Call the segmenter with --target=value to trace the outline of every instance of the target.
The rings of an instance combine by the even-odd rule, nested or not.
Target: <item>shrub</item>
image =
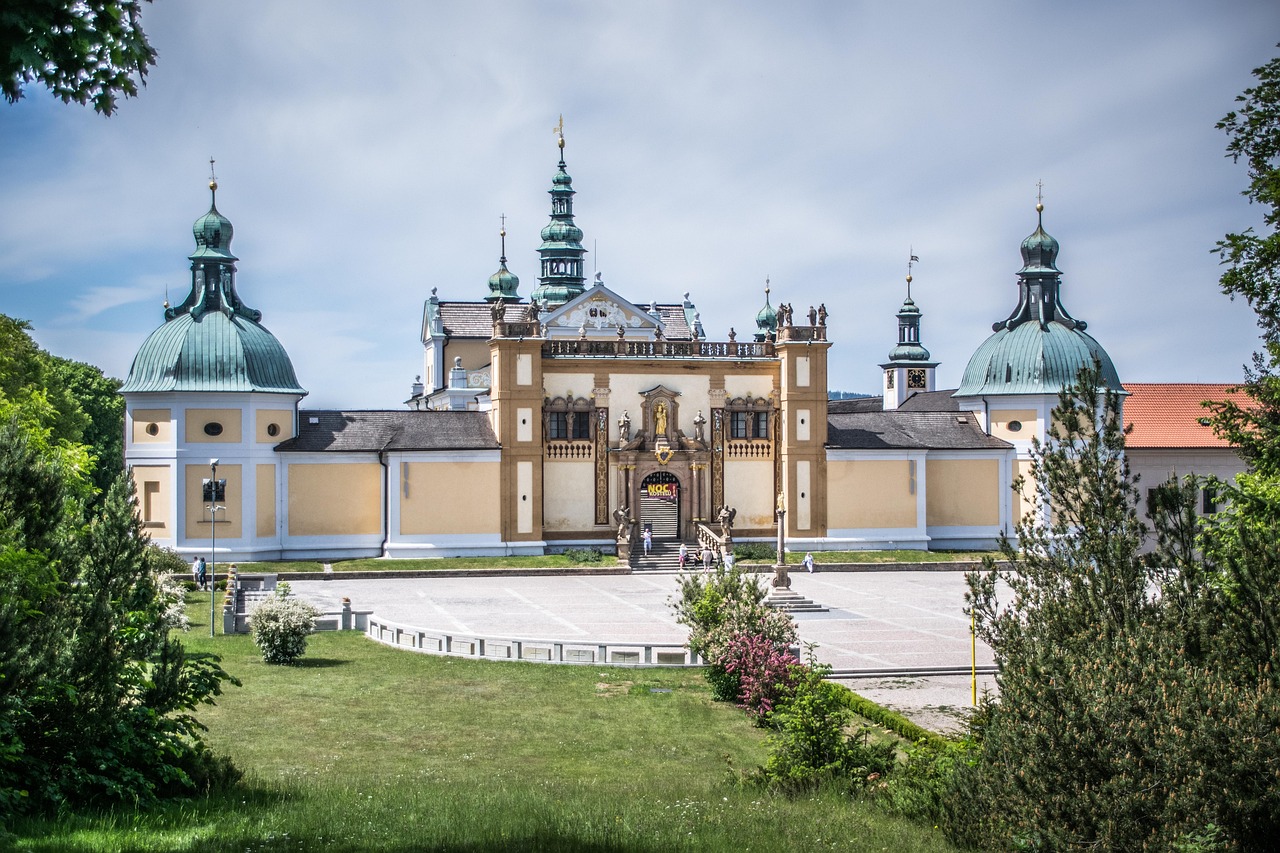
[[[737,679],[738,704],[753,718],[757,725],[764,725],[782,697],[792,686],[796,676],[794,668],[800,661],[788,651],[779,649],[778,645],[766,637],[756,634],[738,634],[726,644],[723,667],[726,674]]]
[[[736,561],[766,561],[771,562],[776,559],[777,551],[775,546],[767,543],[743,543],[734,545],[733,552]]]
[[[307,636],[313,631],[315,620],[321,612],[308,602],[288,597],[286,588],[283,594],[278,590],[276,595],[262,602],[254,611],[249,620],[252,637],[266,663],[287,665],[295,663],[305,652]]]
[[[593,548],[585,549],[578,549],[573,548],[564,550],[563,554],[571,563],[578,564],[594,564],[601,563],[603,559],[603,553],[598,549]]]
[[[806,790],[825,782],[839,781],[859,789],[889,772],[896,762],[892,742],[873,743],[869,739],[869,730],[864,727],[851,734],[846,731],[852,716],[841,695],[845,688],[825,680],[830,668],[823,665],[795,665],[792,669],[793,679],[770,719],[778,731],[767,739],[769,754],[765,764],[753,777],[759,784],[791,791]]]

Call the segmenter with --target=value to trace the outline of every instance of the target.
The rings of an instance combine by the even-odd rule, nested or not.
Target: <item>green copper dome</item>
[[[177,391],[258,392],[306,395],[299,385],[291,362],[281,343],[259,322],[262,313],[245,305],[235,289],[235,258],[228,250],[233,228],[212,203],[209,212],[196,221],[193,230],[197,246],[191,258],[192,284],[190,293],[179,305],[165,309],[165,323],[149,335],[137,354],[121,392],[164,392]],[[210,190],[216,192],[216,184],[211,183]]]
[[[757,314],[755,319],[758,330],[755,337],[758,342],[770,339],[776,335],[778,322],[776,309],[772,307],[769,301],[770,287],[766,280],[765,295],[765,304]]]
[[[899,342],[889,353],[890,362],[908,361],[913,362],[928,362],[931,354],[920,342],[920,321],[922,313],[911,298],[909,292],[897,314],[899,321]],[[908,289],[910,285],[910,277],[908,277]]]
[[[1071,317],[1062,306],[1060,299],[1061,274],[1055,265],[1059,246],[1057,241],[1043,230],[1041,219],[1035,232],[1023,241],[1021,250],[1024,266],[1019,272],[1019,303],[1010,317],[993,325],[993,334],[975,351],[966,368],[955,397],[1009,394],[1055,394],[1074,384],[1081,369],[1098,363],[1104,387],[1124,393],[1116,369],[1105,349],[1085,331],[1086,323]]]

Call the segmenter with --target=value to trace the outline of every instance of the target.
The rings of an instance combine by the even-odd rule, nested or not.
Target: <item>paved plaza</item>
[[[592,576],[440,577],[345,580],[340,573],[327,580],[291,582],[294,593],[329,610],[338,610],[342,597],[349,597],[355,610],[371,611],[382,619],[417,628],[496,638],[584,643],[684,643],[688,630],[676,622],[669,603],[678,592],[678,576],[668,573]],[[795,613],[801,644],[815,644],[815,656],[839,673],[891,670],[910,671],[937,667],[968,668],[971,659],[969,621],[963,612],[964,576],[958,572],[821,572],[792,574],[792,590],[830,609],[825,613]],[[955,709],[969,706],[972,689],[968,675],[938,677],[915,674],[844,681],[856,690],[931,727],[945,728]],[[977,665],[992,665],[992,652],[979,641],[977,645]],[[979,676],[979,690],[994,686],[990,676]]]

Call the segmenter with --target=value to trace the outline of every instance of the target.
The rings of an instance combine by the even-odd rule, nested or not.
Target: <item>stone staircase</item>
[[[821,605],[793,591],[789,588],[771,588],[766,596],[764,603],[771,608],[790,613],[803,612],[829,612],[829,608]]]
[[[680,540],[672,538],[660,540],[655,538],[649,557],[644,556],[642,543],[637,543],[633,548],[630,564],[632,571],[678,571]],[[697,551],[696,543],[686,543],[689,547],[688,568],[694,568]]]

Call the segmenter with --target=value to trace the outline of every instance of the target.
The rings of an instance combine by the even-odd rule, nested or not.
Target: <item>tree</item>
[[[23,97],[24,84],[40,81],[65,103],[92,104],[97,112],[110,116],[116,109],[118,96],[134,97],[157,56],[141,26],[141,0],[6,0],[0,4],[0,89],[11,104]]]

